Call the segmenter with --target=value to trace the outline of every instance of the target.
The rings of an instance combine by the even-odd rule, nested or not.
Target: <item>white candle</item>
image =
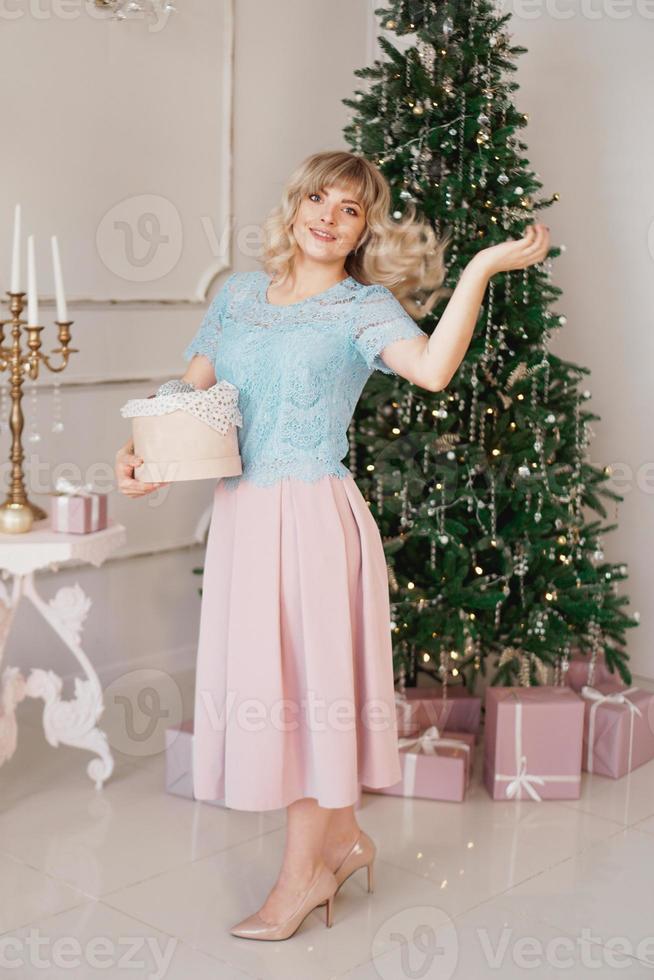
[[[57,321],[62,322],[67,322],[68,318],[61,266],[57,236],[53,235],[51,240],[56,296],[57,314]]]
[[[16,293],[20,291],[20,242],[21,220],[21,205],[16,203],[15,208],[13,238],[12,267],[11,270],[11,282],[10,291]]]
[[[27,242],[28,252],[27,286],[28,294],[28,315],[27,322],[29,326],[38,325],[38,302],[35,263],[34,236],[30,235]]]

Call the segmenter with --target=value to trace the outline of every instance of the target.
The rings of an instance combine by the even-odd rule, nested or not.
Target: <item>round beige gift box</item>
[[[177,392],[149,398],[129,400],[121,409],[121,416],[132,419],[132,431],[135,454],[144,460],[134,471],[135,478],[143,482],[164,482],[216,478],[242,474],[242,465],[237,436],[237,426],[242,426],[242,417],[238,405],[238,388],[223,379],[210,388],[191,392]]]

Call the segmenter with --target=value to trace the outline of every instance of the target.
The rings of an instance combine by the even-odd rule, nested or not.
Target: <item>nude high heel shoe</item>
[[[333,898],[338,887],[334,874],[323,864],[294,911],[283,922],[275,924],[266,923],[256,912],[230,929],[231,934],[238,937],[262,940],[283,940],[291,937],[310,913],[316,908],[326,904],[326,926],[331,928],[333,921]]]
[[[367,867],[367,882],[368,892],[373,892],[373,865],[377,849],[375,844],[365,831],[361,830],[360,835],[335,871],[333,872],[337,882],[336,894],[343,883],[357,870],[363,867]]]

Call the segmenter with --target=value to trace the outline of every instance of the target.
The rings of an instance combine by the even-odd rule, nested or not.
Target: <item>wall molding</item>
[[[121,377],[97,376],[84,376],[68,380],[63,375],[50,380],[51,375],[47,375],[43,381],[39,378],[36,385],[39,391],[53,389],[55,382],[59,385],[61,390],[68,388],[96,388],[100,386],[114,387],[135,384],[154,384],[159,385],[170,378],[180,376],[179,365],[167,372],[158,374],[146,374],[138,376]],[[0,376],[0,386],[8,381]],[[30,381],[30,389],[33,382]]]
[[[228,232],[226,236],[226,252],[219,257],[212,259],[205,269],[201,270],[190,295],[163,299],[155,296],[140,298],[100,297],[67,295],[66,300],[70,310],[119,308],[123,310],[157,307],[197,307],[206,303],[213,283],[222,272],[231,269],[233,261],[231,239],[235,221],[233,200],[234,100],[235,0],[224,0],[224,20],[218,43],[222,44],[222,80],[222,101],[219,124],[223,156],[220,168],[217,201],[221,220],[225,221]],[[39,306],[55,308],[55,299],[53,295],[39,296]],[[8,297],[5,293],[0,299],[0,306],[8,306]]]

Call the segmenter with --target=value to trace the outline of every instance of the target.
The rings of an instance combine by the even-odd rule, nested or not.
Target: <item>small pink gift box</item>
[[[440,731],[436,726],[432,726],[414,738],[408,737],[398,739],[399,755],[403,778],[397,783],[387,787],[377,788],[361,787],[364,791],[388,795],[460,802],[464,799],[471,777],[475,737],[472,733]]]
[[[404,737],[413,736],[433,725],[452,732],[478,734],[480,725],[481,698],[470,694],[463,685],[447,685],[447,697],[443,698],[442,684],[432,686],[406,688],[404,692],[395,691],[395,700],[398,735]]]
[[[51,530],[63,533],[88,533],[106,528],[108,524],[108,494],[93,491],[88,484],[82,487],[70,483],[61,477],[57,482],[55,491],[50,494],[50,504]]]
[[[622,685],[604,683],[592,687],[585,685],[580,692],[585,704],[584,735],[582,766],[586,771],[618,779],[654,757],[654,694],[637,687],[626,688]]]
[[[602,653],[598,654],[595,664],[594,677],[590,678],[590,654],[577,652],[569,662],[568,669],[565,674],[565,683],[579,694],[584,685],[591,684],[612,683],[624,686],[618,674],[609,671]]]
[[[519,799],[576,799],[580,797],[584,702],[569,686],[544,686],[512,687],[490,686],[485,691],[484,781],[491,797],[496,800]]]

